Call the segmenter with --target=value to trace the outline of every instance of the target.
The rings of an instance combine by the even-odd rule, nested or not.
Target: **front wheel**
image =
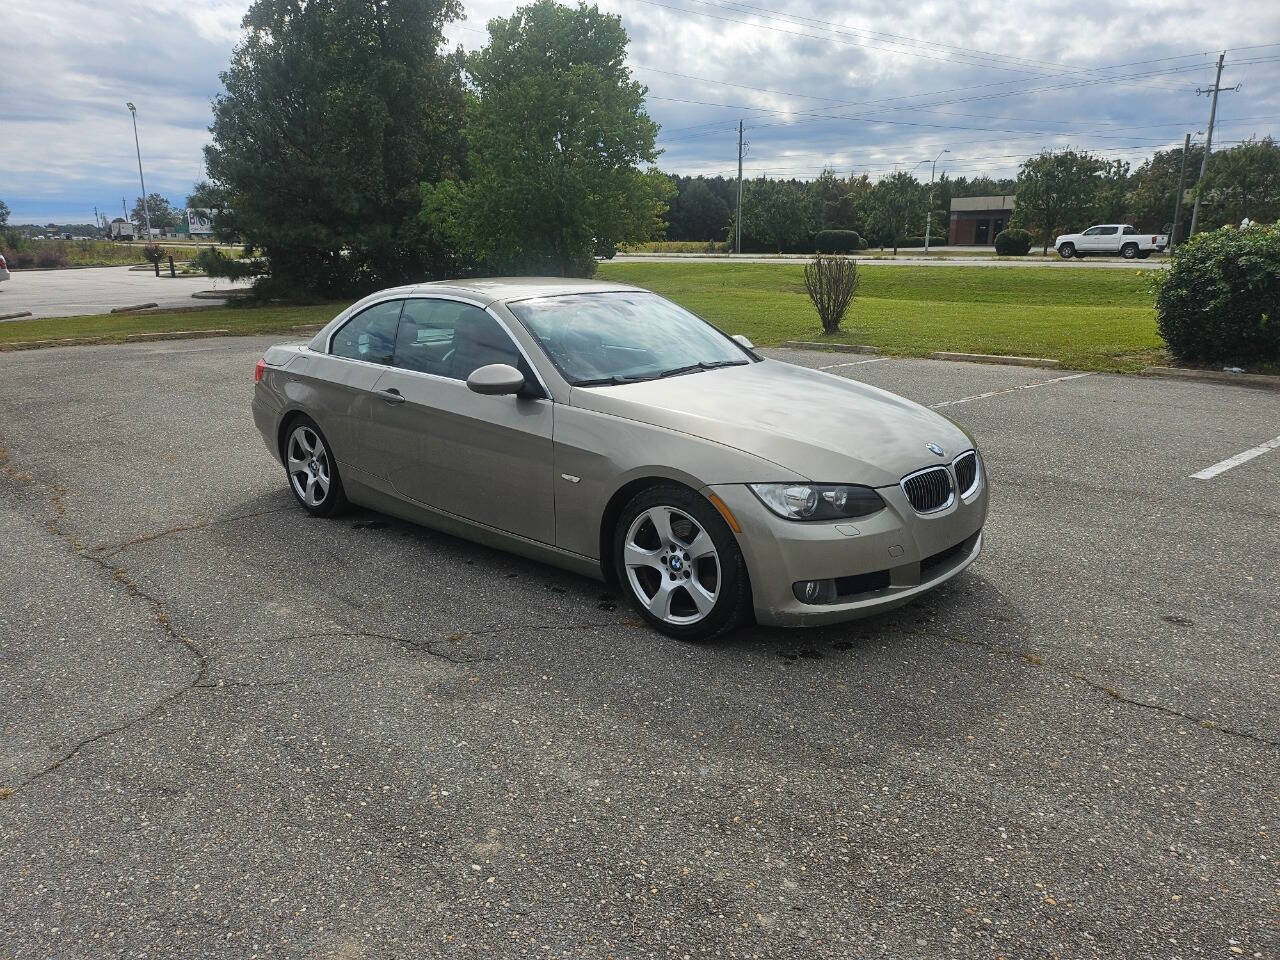
[[[1073,243],[1063,243],[1058,249],[1059,254],[1062,259],[1067,260],[1072,259],[1076,254],[1076,249]]]
[[[1137,258],[1139,251],[1137,244],[1131,243],[1127,243],[1121,249],[1122,258],[1131,260]]]
[[[304,415],[299,415],[288,425],[283,457],[290,488],[298,502],[313,515],[327,517],[340,512],[347,503],[337,465],[328,442],[315,422]]]
[[[750,610],[750,590],[745,562],[731,530],[717,510],[702,495],[677,484],[663,484],[640,492],[622,511],[614,537],[615,566],[621,585],[642,617],[654,628],[672,637],[693,642],[707,641],[737,625]]]

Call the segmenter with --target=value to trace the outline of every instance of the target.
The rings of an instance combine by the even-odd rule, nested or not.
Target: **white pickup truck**
[[[1168,246],[1168,236],[1161,234],[1139,234],[1133,226],[1124,224],[1094,225],[1081,233],[1061,235],[1055,239],[1055,248],[1064,260],[1091,254],[1119,255],[1127,259],[1146,258],[1154,251],[1162,251]]]

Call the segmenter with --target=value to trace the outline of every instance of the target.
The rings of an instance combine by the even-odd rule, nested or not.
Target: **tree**
[[[917,216],[921,205],[921,185],[911,173],[899,171],[883,178],[874,185],[868,198],[869,204],[868,226],[884,246],[887,239],[895,254],[910,225]]]
[[[216,225],[221,239],[242,238],[250,252],[259,252],[270,277],[258,280],[260,293],[342,297],[383,286],[442,275],[443,255],[423,234],[419,222],[420,184],[456,172],[461,161],[463,100],[460,52],[444,52],[443,26],[461,15],[458,0],[254,0],[242,23],[246,34],[221,77],[225,90],[214,101],[213,142],[205,151],[209,180],[207,195],[219,196],[221,212]]]
[[[730,206],[704,177],[690,178],[677,178],[677,192],[672,201],[668,217],[670,222],[668,237],[672,239],[699,241],[724,240],[732,217]]]
[[[1179,146],[1170,150],[1156,152],[1152,158],[1141,164],[1131,177],[1128,199],[1129,216],[1134,226],[1141,231],[1173,232],[1171,227],[1178,182],[1183,169],[1183,149]],[[1198,179],[1203,145],[1192,143],[1186,154],[1184,190],[1193,189]],[[1191,215],[1191,203],[1185,203],[1179,209],[1179,239],[1186,239]]]
[[[1128,162],[1120,160],[1101,161],[1098,176],[1098,184],[1094,209],[1090,218],[1097,222],[1110,223],[1127,223],[1133,220],[1130,198],[1132,179],[1130,175]]]
[[[779,181],[761,177],[744,183],[742,210],[744,244],[748,239],[777,253],[806,241],[813,232],[816,224],[814,206],[811,195],[806,185],[796,181]]]
[[[10,214],[10,209],[4,201],[0,200],[0,230],[7,228]]]
[[[1238,225],[1246,218],[1259,223],[1273,223],[1280,219],[1280,146],[1273,138],[1268,137],[1262,140],[1250,140],[1216,154],[1211,154],[1204,181],[1200,188],[1202,208],[1205,229],[1226,225]]]
[[[166,227],[173,228],[179,226],[179,215],[171,206],[169,200],[159,193],[152,193],[147,196],[147,202],[145,212],[141,196],[137,198],[130,217],[131,221],[136,224],[140,235],[146,230],[148,213],[151,227],[157,229]]]
[[[662,231],[672,181],[655,169],[644,171],[639,165],[655,163],[657,126],[644,110],[645,86],[633,81],[625,62],[628,39],[620,18],[583,3],[574,9],[549,0],[538,0],[507,17],[489,20],[489,44],[467,57],[467,70],[475,91],[466,130],[468,179],[423,185],[424,222],[429,231],[493,271],[589,276],[595,268],[594,254],[622,243],[647,241]]]
[[[1013,224],[1040,236],[1044,254],[1057,234],[1064,229],[1083,229],[1095,210],[1098,196],[1100,174],[1104,164],[1090,153],[1066,150],[1059,152],[1045,151],[1023,163],[1016,180]]]

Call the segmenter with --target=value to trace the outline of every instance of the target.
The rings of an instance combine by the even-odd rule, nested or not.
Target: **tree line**
[[[216,210],[215,229],[222,239],[243,241],[248,258],[231,262],[210,251],[205,264],[214,274],[253,276],[264,296],[346,297],[393,284],[486,273],[589,275],[598,256],[655,238],[724,243],[735,231],[737,183],[726,177],[679,177],[658,171],[657,125],[645,111],[645,87],[633,80],[625,63],[628,39],[620,19],[583,2],[573,7],[537,0],[489,23],[486,46],[469,53],[445,44],[445,29],[463,14],[458,0],[253,0],[213,109],[212,141],[205,151],[207,176],[186,205]],[[874,246],[918,245],[929,217],[933,243],[945,242],[952,198],[1015,193],[1015,221],[1048,242],[1056,230],[1078,229],[1095,220],[1130,221],[1143,230],[1161,228],[1171,220],[1181,150],[1159,152],[1137,169],[1080,151],[1046,153],[1025,162],[1016,179],[941,176],[931,185],[902,170],[876,180],[828,171],[813,180],[758,178],[743,183],[743,249],[811,251],[821,230],[838,230]],[[1240,219],[1280,219],[1280,152],[1270,138],[1215,153],[1202,191],[1205,228]],[[1196,189],[1200,155],[1194,147],[1187,159],[1187,187]],[[167,216],[163,198],[151,197],[153,225]]]
[[[930,243],[946,244],[951,200],[977,196],[1015,196],[1013,225],[1028,230],[1047,247],[1058,233],[1082,229],[1096,222],[1130,223],[1142,231],[1172,232],[1178,179],[1184,166],[1182,147],[1158,152],[1138,166],[1077,150],[1046,151],[1023,162],[1016,178],[950,177],[944,171],[932,185],[900,170],[873,183],[866,174],[843,177],[828,169],[814,180],[755,178],[743,184],[743,251],[802,252],[813,251],[816,235],[825,230],[853,230],[871,246],[921,246],[927,218],[931,218]],[[1200,229],[1213,229],[1249,218],[1264,223],[1280,219],[1280,146],[1270,137],[1237,144],[1212,154],[1203,186],[1198,183],[1203,146],[1192,144],[1185,159],[1186,202],[1177,207],[1180,238],[1188,235],[1192,209],[1191,194],[1199,188],[1201,200]],[[728,242],[734,235],[738,181],[734,178],[671,175],[673,191],[665,239],[695,242]]]

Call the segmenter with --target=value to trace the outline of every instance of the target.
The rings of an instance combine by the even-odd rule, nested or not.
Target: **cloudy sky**
[[[1270,0],[1165,0],[1159,4],[1108,0],[1069,4],[1024,0],[1016,5],[978,0],[874,0],[855,4],[794,0],[601,0],[600,6],[621,14],[632,40],[630,60],[636,77],[650,88],[649,111],[661,124],[662,168],[679,173],[734,174],[737,121],[747,122],[746,175],[814,177],[824,166],[878,176],[943,155],[938,168],[957,174],[1012,175],[1021,159],[1045,147],[1076,146],[1137,163],[1147,154],[1206,128],[1209,103],[1195,88],[1211,85],[1217,51],[1228,49],[1223,84],[1242,88],[1220,97],[1215,145],[1274,133],[1280,126],[1280,4]],[[139,193],[127,99],[137,104],[147,186],[181,203],[202,172],[201,147],[208,141],[209,110],[250,0],[44,0],[0,13],[0,192],[17,222],[92,221],[94,205],[114,216]],[[466,18],[449,29],[450,41],[471,49],[484,43],[486,19],[511,12],[514,0],[470,0]]]

